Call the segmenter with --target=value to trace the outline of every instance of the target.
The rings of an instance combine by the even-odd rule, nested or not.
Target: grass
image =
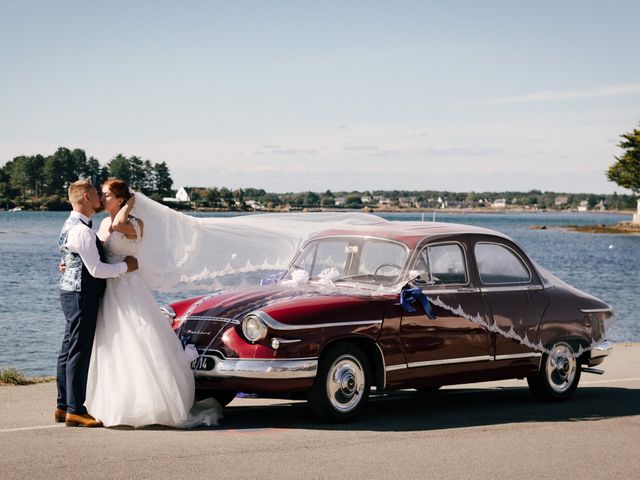
[[[54,377],[28,377],[24,375],[21,371],[13,367],[9,367],[0,370],[0,385],[26,385],[49,382],[54,380]]]

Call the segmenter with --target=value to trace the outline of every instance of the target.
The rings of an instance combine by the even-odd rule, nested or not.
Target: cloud
[[[369,145],[348,145],[344,146],[343,150],[348,151],[378,151],[379,149],[378,147]]]
[[[600,87],[589,89],[582,89],[563,91],[544,91],[514,96],[492,99],[480,103],[491,104],[532,103],[594,98],[620,96],[640,93],[640,84],[627,84],[625,85],[616,85]]]
[[[418,150],[417,153],[422,154],[427,154],[435,156],[459,156],[470,157],[468,156],[481,157],[492,156],[504,153],[504,151],[493,149],[474,149],[454,147],[448,148],[429,148]]]
[[[281,147],[277,145],[263,145],[262,148],[269,151],[269,153],[281,155],[316,155],[319,153],[319,149],[315,148],[311,148],[305,149],[303,148]],[[264,151],[256,151],[255,154],[264,154]]]
[[[402,155],[404,152],[400,150],[394,149],[380,149],[382,150],[377,150],[370,153],[369,152],[369,156],[374,157],[394,157]]]

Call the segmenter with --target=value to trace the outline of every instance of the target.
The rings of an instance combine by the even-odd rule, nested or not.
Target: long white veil
[[[375,215],[360,213],[306,213],[245,215],[225,218],[216,217],[200,218],[180,213],[152,200],[140,193],[135,193],[136,199],[132,214],[144,222],[144,233],[139,254],[140,272],[150,288],[157,291],[172,291],[197,288],[212,288],[225,277],[256,272],[255,277],[259,279],[261,271],[271,271],[285,268],[302,242],[311,234],[318,231],[343,226],[369,225],[389,222]]]
[[[315,232],[349,226],[349,230],[368,225],[390,226],[394,224],[374,215],[361,213],[306,213],[249,215],[225,218],[216,217],[200,218],[187,215],[173,210],[152,200],[140,193],[136,193],[136,201],[132,214],[144,221],[144,233],[139,252],[139,270],[147,284],[152,290],[169,292],[179,290],[210,289],[228,286],[222,279],[240,275],[245,281],[249,274],[256,273],[252,283],[256,284],[266,272],[285,268],[303,241]],[[504,331],[495,323],[486,321],[484,316],[479,313],[463,311],[460,306],[451,306],[443,303],[440,297],[427,299],[432,305],[440,307],[481,326],[491,332],[516,341],[532,349],[552,355],[553,351],[546,349],[541,343],[535,344],[528,338],[526,333],[514,330]],[[587,347],[581,346],[575,357],[592,348],[595,343]]]

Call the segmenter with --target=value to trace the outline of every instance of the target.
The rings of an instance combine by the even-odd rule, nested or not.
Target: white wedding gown
[[[156,424],[182,428],[216,424],[221,415],[222,408],[214,399],[194,405],[195,387],[193,373],[180,341],[173,331],[139,272],[135,271],[108,280],[105,294],[99,311],[88,379],[86,405],[88,412],[107,426],[126,425],[136,427]],[[122,262],[126,255],[137,257],[141,241],[128,239],[120,232],[113,232],[104,244],[108,263]],[[139,226],[131,219],[137,231]]]

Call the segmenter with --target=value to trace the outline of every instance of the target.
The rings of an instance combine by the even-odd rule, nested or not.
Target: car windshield
[[[376,284],[392,284],[398,281],[408,253],[407,247],[400,243],[382,239],[357,237],[331,237],[311,241],[301,250],[294,260],[284,279],[289,280],[302,279],[312,281],[327,279],[333,282],[360,282]]]

